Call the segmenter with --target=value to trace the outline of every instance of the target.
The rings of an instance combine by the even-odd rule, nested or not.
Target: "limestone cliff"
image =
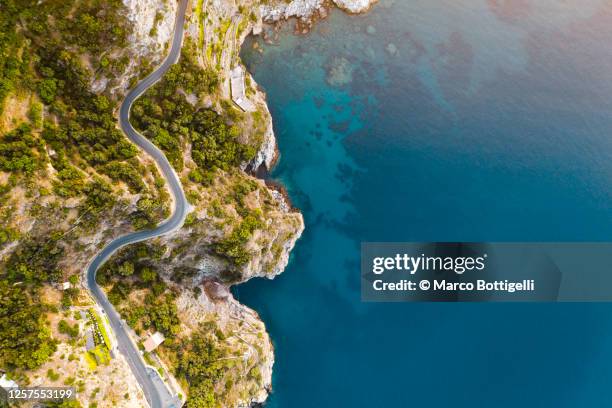
[[[177,6],[176,1],[166,0],[123,0],[129,21],[133,24],[133,29],[130,35],[130,48],[137,54],[151,57],[159,61],[165,54],[166,46],[170,40],[172,35]]]

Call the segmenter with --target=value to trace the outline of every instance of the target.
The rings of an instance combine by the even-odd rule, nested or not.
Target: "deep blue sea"
[[[267,406],[273,408],[331,407],[612,407],[612,304],[370,304],[360,302],[359,243],[365,241],[612,241],[612,3],[601,0],[381,0],[368,15],[352,17],[336,11],[306,36],[294,36],[289,24],[273,46],[254,39],[243,47],[243,59],[267,93],[282,158],[271,176],[285,185],[293,202],[305,215],[306,231],[294,249],[289,267],[274,281],[258,279],[236,288],[237,297],[260,313],[275,344],[274,389]],[[256,40],[262,52],[251,48]]]

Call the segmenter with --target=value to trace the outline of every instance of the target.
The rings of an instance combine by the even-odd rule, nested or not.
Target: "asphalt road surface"
[[[99,305],[106,313],[118,343],[117,347],[120,353],[124,355],[131,369],[140,385],[151,408],[165,408],[180,404],[177,399],[173,397],[160,379],[158,374],[145,366],[142,356],[136,346],[131,340],[126,329],[125,325],[95,280],[96,272],[103,263],[118,250],[127,245],[145,240],[171,232],[181,227],[189,210],[189,206],[177,175],[163,153],[151,142],[137,132],[129,122],[130,109],[135,100],[160,79],[179,58],[182,44],[185,16],[188,0],[180,0],[176,17],[174,34],[169,54],[160,66],[128,93],[120,108],[119,123],[126,136],[155,160],[168,186],[174,201],[174,211],[170,217],[154,229],[135,232],[118,238],[111,242],[98,253],[91,261],[86,271],[88,288]]]

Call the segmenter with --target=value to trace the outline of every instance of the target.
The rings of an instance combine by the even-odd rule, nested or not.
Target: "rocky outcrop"
[[[177,6],[177,2],[172,0],[122,0],[127,9],[127,17],[132,24],[132,32],[129,39],[132,49],[136,55],[143,56],[150,56],[155,59],[161,59],[165,53],[163,53],[164,48],[170,39],[172,35]]]
[[[377,0],[333,0],[336,6],[348,12],[353,13],[362,13],[368,10]]]
[[[265,102],[265,95],[258,91],[255,98],[259,102],[258,104],[261,108],[266,121],[265,129],[263,137],[263,141],[254,158],[246,167],[247,171],[256,172],[261,166],[265,166],[266,170],[271,170],[277,157],[276,144],[276,140],[273,128],[271,115]],[[254,83],[254,78],[250,80]]]
[[[288,263],[290,254],[304,230],[304,222],[301,213],[292,211],[283,194],[275,190],[268,190],[275,203],[275,208],[268,220],[268,227],[265,234],[254,234],[253,238],[249,246],[254,249],[256,255],[252,259],[242,270],[242,275],[245,280],[255,277],[265,277],[271,279],[283,272]]]
[[[126,92],[132,78],[139,75],[144,61],[148,64],[153,66],[160,62],[165,54],[165,50],[172,36],[178,3],[174,0],[123,0],[126,10],[126,16],[132,26],[128,42],[129,46],[125,52],[129,59],[129,63],[124,72],[111,81],[106,77],[96,78],[91,85],[92,92],[99,93],[103,91],[109,86],[111,94],[120,95]]]
[[[223,333],[222,339],[216,338],[222,343],[224,348],[236,363],[236,376],[231,379],[232,387],[222,402],[224,406],[233,407],[248,407],[264,403],[271,388],[272,372],[274,361],[273,347],[265,326],[256,312],[241,304],[232,297],[230,293],[226,292],[227,296],[223,300],[216,299],[205,289],[202,293],[195,295],[188,291],[182,291],[176,302],[178,313],[181,323],[181,332],[183,337],[196,330],[203,322],[214,322],[217,333]],[[247,374],[255,371],[259,372],[257,376]],[[236,392],[239,390],[250,390],[245,393]],[[223,291],[225,289],[216,289],[215,292]],[[209,288],[214,285],[206,284]]]
[[[269,22],[275,22],[291,18],[309,19],[315,12],[319,12],[324,9],[326,4],[324,0],[294,0],[290,2],[280,2],[261,6],[261,14],[264,21]]]
[[[309,20],[316,15],[323,16],[327,15],[327,9],[331,6],[335,6],[351,13],[361,13],[366,11],[378,0],[293,0],[289,2],[282,2],[278,1],[273,3],[261,6],[261,14],[264,21],[269,22],[276,22],[291,18],[297,18],[303,20]]]
[[[287,265],[291,251],[304,230],[304,223],[302,214],[292,209],[283,194],[267,186],[264,182],[246,174],[223,175],[219,174],[214,184],[206,188],[197,188],[197,192],[201,199],[196,203],[192,221],[185,227],[159,240],[167,249],[168,257],[161,257],[159,266],[171,275],[173,270],[197,270],[200,281],[211,279],[221,281],[227,285],[246,281],[254,277],[272,278],[281,273]],[[215,244],[227,238],[242,223],[244,212],[256,212],[260,214],[261,223],[242,248],[249,258],[245,263],[237,265],[216,251]],[[242,198],[243,206],[237,205],[232,199],[235,190],[249,184],[252,191]],[[226,203],[216,206],[210,203]]]

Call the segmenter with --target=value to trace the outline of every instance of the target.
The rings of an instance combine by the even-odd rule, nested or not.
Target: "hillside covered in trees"
[[[95,403],[114,405],[119,397],[132,402],[132,396],[106,394],[97,386],[88,387],[88,371],[59,375],[56,369],[83,359],[73,351],[84,349],[84,322],[77,316],[93,304],[81,282],[81,274],[88,261],[103,244],[123,233],[154,226],[169,215],[171,203],[155,164],[130,143],[117,126],[116,112],[127,84],[149,73],[155,63],[145,56],[129,54],[131,25],[122,0],[3,0],[0,5],[0,237],[0,369],[21,384],[29,384],[33,373],[57,384],[74,384]],[[151,244],[134,245],[117,254],[101,269],[97,279],[107,292],[109,298],[140,337],[157,330],[167,337],[158,353],[187,392],[190,407],[210,407],[260,399],[269,383],[272,352],[264,327],[256,317],[235,316],[218,326],[225,308],[238,308],[230,299],[213,306],[210,295],[202,288],[211,281],[225,287],[257,275],[274,275],[283,269],[288,253],[304,226],[300,216],[263,183],[243,170],[261,149],[267,124],[264,106],[253,112],[241,112],[222,91],[227,75],[220,63],[205,63],[192,38],[186,38],[180,61],[132,107],[132,124],[163,150],[181,178],[193,210],[179,234]],[[199,269],[202,259],[209,257],[221,266],[204,279]],[[209,308],[199,321],[188,321],[188,316],[205,303]],[[214,23],[226,28],[217,34],[224,39],[229,28],[227,15]],[[252,25],[258,18],[243,4],[239,9]],[[201,9],[193,15],[192,23],[203,16]],[[245,321],[250,321],[248,330],[241,327]],[[256,92],[250,83],[249,94]]]
[[[123,230],[137,229],[156,224],[168,214],[168,197],[154,164],[139,157],[138,151],[117,128],[115,114],[118,96],[109,91],[125,72],[129,57],[124,50],[130,29],[121,0],[38,1],[24,0],[5,0],[0,6],[0,157],[0,369],[24,385],[29,383],[28,373],[49,361],[63,340],[55,334],[58,328],[50,323],[58,313],[66,313],[73,303],[82,300],[82,290],[77,286],[65,291],[58,300],[47,296],[48,288],[56,288],[64,281],[78,282],[79,262],[91,254],[95,247],[86,246],[87,238],[119,222]],[[107,90],[97,93],[92,91],[92,82],[100,74],[109,79]]]

